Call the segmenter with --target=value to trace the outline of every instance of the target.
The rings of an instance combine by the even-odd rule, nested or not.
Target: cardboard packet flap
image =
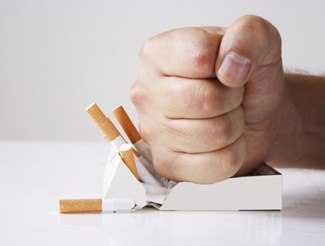
[[[110,158],[107,160],[104,173],[103,188],[103,197],[108,199],[111,198],[128,198],[133,199],[137,206],[142,207],[146,205],[146,191],[143,185],[136,179],[128,168],[123,162],[119,155],[117,154],[114,155],[110,154]]]

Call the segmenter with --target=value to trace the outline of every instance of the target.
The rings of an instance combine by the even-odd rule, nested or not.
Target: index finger
[[[144,42],[139,54],[140,61],[142,66],[149,66],[154,69],[157,74],[168,76],[173,76],[189,78],[215,78],[215,64],[219,47],[221,42],[224,29],[217,27],[203,27],[199,28],[185,28],[169,31],[153,37]]]

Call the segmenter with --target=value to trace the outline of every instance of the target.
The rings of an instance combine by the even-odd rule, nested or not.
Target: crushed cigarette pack
[[[138,180],[123,161],[117,151],[112,147],[105,167],[103,185],[103,198],[123,199],[127,198],[132,200],[136,203],[136,208],[142,208],[146,206],[152,206],[159,210],[282,210],[282,175],[277,171],[266,164],[262,165],[249,175],[240,177],[234,177],[212,184],[198,184],[187,182],[174,183],[171,187],[160,187],[144,183]],[[136,158],[136,164],[139,164],[139,159]]]
[[[248,176],[234,177],[212,184],[198,184],[187,182],[177,182],[158,175],[153,167],[151,152],[122,106],[116,108],[113,113],[131,142],[129,145],[113,123],[101,110],[95,102],[85,109],[104,134],[104,138],[111,144],[111,150],[105,166],[103,185],[103,198],[91,199],[77,199],[59,200],[60,213],[76,213],[110,211],[132,211],[147,206],[151,206],[159,210],[282,210],[282,175],[264,163]]]
[[[135,205],[134,209],[141,208],[147,206],[152,206],[160,210],[280,210],[282,207],[282,175],[272,168],[265,164],[261,165],[259,168],[249,175],[241,177],[235,177],[212,184],[198,184],[187,182],[181,182],[177,183],[172,180],[159,176],[156,172],[152,164],[152,159],[149,147],[142,139],[136,128],[122,106],[117,107],[113,112],[120,125],[132,143],[128,144],[109,118],[105,115],[97,105],[93,102],[86,110],[91,117],[103,132],[106,140],[111,143],[111,149],[104,173],[103,190],[103,198],[107,200],[114,199],[124,199],[132,201]]]

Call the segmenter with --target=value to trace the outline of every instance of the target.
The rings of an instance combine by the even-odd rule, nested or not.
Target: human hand
[[[277,29],[264,19],[254,16],[245,16],[238,19],[227,28],[215,27],[185,28],[169,31],[146,40],[140,51],[140,66],[138,78],[130,90],[130,97],[138,112],[140,133],[151,149],[155,169],[161,175],[179,181],[189,181],[199,183],[213,183],[230,177],[236,174],[245,174],[266,160],[269,149],[272,123],[276,117],[284,92],[283,73],[281,54],[281,39]]]

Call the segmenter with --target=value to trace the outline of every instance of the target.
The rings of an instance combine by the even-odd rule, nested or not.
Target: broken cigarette
[[[119,106],[113,110],[113,113],[119,123],[130,140],[131,142],[144,158],[150,162],[152,162],[152,160],[151,153],[147,144],[142,139],[140,134],[136,128],[128,115],[124,109],[122,105]]]
[[[89,106],[86,110],[91,117],[100,128],[104,134],[105,138],[119,151],[122,159],[131,171],[135,177],[139,180],[139,176],[135,165],[133,153],[138,156],[140,155],[133,149],[131,145],[126,144],[126,142],[112,122],[108,117],[107,118],[95,102]],[[123,145],[122,149],[119,148]]]
[[[59,201],[60,209],[60,213],[75,213],[94,212],[101,212],[102,210],[102,199],[81,199],[77,200],[61,200]]]
[[[159,176],[154,169],[152,165],[152,157],[151,152],[148,145],[144,141],[141,137],[140,133],[138,131],[122,106],[121,105],[114,109],[113,113],[119,123],[130,140],[131,142],[140,153],[142,155],[136,155],[138,158],[135,159],[137,169],[139,170],[141,174],[147,173],[145,175],[141,175],[141,179],[143,182],[159,186],[164,185],[162,186],[168,187],[172,186],[176,183],[164,177]],[[159,182],[156,181],[159,180]]]
[[[92,213],[106,211],[121,211],[132,210],[135,206],[135,202],[131,199],[124,198],[106,199],[102,199],[98,198],[100,199],[87,199],[65,200],[60,200],[59,203],[59,207],[60,213]]]
[[[124,109],[123,106],[119,105],[115,110],[114,108],[113,113],[119,123],[130,140],[132,144],[133,144],[140,140],[142,138],[131,120]]]
[[[97,105],[95,102],[88,107],[86,109],[87,112],[102,131],[104,133],[105,139],[118,149],[120,145],[124,144],[126,142],[112,122],[109,118],[105,116],[105,115]]]
[[[135,162],[134,156],[134,152],[132,146],[133,145],[128,144],[124,144],[119,147],[119,152],[122,159],[127,166],[130,170],[136,179],[139,180],[139,176]]]

